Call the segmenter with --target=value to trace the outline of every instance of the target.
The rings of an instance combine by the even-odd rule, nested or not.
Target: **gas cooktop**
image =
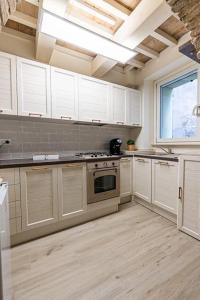
[[[107,152],[85,152],[83,153],[76,153],[75,155],[76,157],[85,158],[104,158],[110,157],[114,156]]]

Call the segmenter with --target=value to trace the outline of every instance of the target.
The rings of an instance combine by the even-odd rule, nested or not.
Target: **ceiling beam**
[[[173,46],[177,44],[178,42],[175,38],[171,36],[162,30],[161,29],[157,29],[153,32],[152,32],[151,36],[155,38],[168,46]]]
[[[135,59],[132,59],[128,61],[127,64],[133,67],[141,68],[142,69],[143,68],[145,64],[144,63],[139,61]]]
[[[91,75],[98,77],[102,77],[104,75],[115,66],[118,62],[114,60],[105,58],[105,57],[98,55],[93,59],[91,67]]]
[[[39,6],[39,0],[24,0],[27,2],[36,6]]]
[[[38,30],[36,34],[36,59],[41,61],[45,63],[49,63],[54,49],[56,44],[56,38],[50,36],[40,32],[39,30],[39,26],[38,25]],[[64,0],[56,0],[58,1],[52,0],[42,0],[44,1],[40,2],[39,9],[40,10],[43,8],[49,11],[62,17],[64,17],[66,8],[68,3],[68,1]],[[38,24],[40,24],[40,16],[38,19]]]
[[[159,52],[153,50],[148,47],[141,44],[134,49],[134,50],[148,57],[155,59],[159,57]]]
[[[129,16],[119,29],[114,36],[114,41],[119,42],[128,47],[134,49],[148,36],[164,22],[173,14],[168,4],[163,0],[142,0],[135,9]],[[150,57],[152,56],[157,57],[157,54],[150,51],[148,55]],[[145,51],[144,48],[140,47],[141,51]],[[109,64],[108,64],[107,73],[109,70]],[[103,65],[105,62],[103,59]],[[101,68],[101,65],[98,66]]]
[[[93,57],[84,53],[82,53],[78,51],[64,47],[59,45],[55,45],[54,50],[60,52],[76,57],[80,59],[82,59],[86,61],[90,61],[90,63],[93,59]]]
[[[15,38],[18,39],[25,40],[34,41],[35,39],[35,37],[28,34],[26,34],[16,30],[3,26],[2,25],[2,29],[1,33],[2,33]]]
[[[104,10],[121,19],[124,20],[131,14],[131,10],[130,10],[116,1],[114,0],[103,0],[105,1],[99,0],[90,0],[91,2],[99,7],[100,7]]]
[[[36,29],[37,25],[37,19],[28,15],[25,14],[18,11],[15,11],[14,13],[9,16],[9,19],[16,22],[27,26],[32,28]]]

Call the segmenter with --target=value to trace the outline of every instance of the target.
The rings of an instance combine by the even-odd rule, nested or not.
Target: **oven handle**
[[[111,168],[110,169],[98,170],[93,172],[93,176],[95,176],[96,173],[100,172],[111,171],[115,171],[116,174],[119,170],[119,168],[113,168],[115,169]]]

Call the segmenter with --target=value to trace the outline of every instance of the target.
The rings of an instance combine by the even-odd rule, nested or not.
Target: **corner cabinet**
[[[177,210],[178,190],[178,162],[159,160],[152,160],[152,203],[174,214],[177,214]]]
[[[58,209],[57,200],[58,196],[57,183],[57,168],[52,166],[36,166],[38,167],[22,168],[20,169],[21,189],[22,220],[22,230],[26,230],[35,228],[50,224],[58,221]]]
[[[106,82],[94,79],[90,77],[84,76],[78,76],[78,95],[79,117],[79,121],[86,121],[96,123],[105,123],[109,122],[110,116],[109,117],[110,101],[110,84]]]
[[[83,213],[87,208],[87,200],[86,177],[86,164],[72,163],[74,164],[69,164],[63,165],[58,168],[58,188],[59,210],[59,219],[62,220],[70,218]]]
[[[52,118],[56,119],[71,120],[78,120],[78,95],[77,78],[76,74],[60,69],[52,67],[51,68],[51,82],[52,104]]]
[[[134,159],[133,172],[134,182],[134,186],[133,191],[135,196],[140,198],[146,201],[147,202],[151,203],[151,159],[138,157],[135,157]]]
[[[179,177],[179,189],[178,212],[178,228],[184,232],[200,240],[200,180],[199,182],[200,176],[200,156],[184,156],[180,158]]]
[[[142,126],[142,102],[141,91],[136,90],[132,89],[126,89],[126,124],[132,126]]]
[[[18,115],[17,114],[17,102],[16,83],[16,57],[12,55],[5,53],[0,52],[0,114]]]
[[[50,66],[44,64],[29,60],[17,57],[17,83],[18,105],[18,114],[24,116],[36,117],[40,117],[44,118],[51,117],[51,104],[50,81]]]
[[[121,125],[125,125],[126,121],[126,88],[121,86],[116,85],[112,85],[111,88],[111,123]]]

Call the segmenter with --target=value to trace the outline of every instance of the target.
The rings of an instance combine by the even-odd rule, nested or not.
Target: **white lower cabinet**
[[[86,210],[87,206],[86,180],[86,164],[81,164],[74,163],[70,164],[63,165],[58,168],[58,188],[59,210],[59,219],[66,219],[82,213]]]
[[[22,168],[20,169],[21,187],[21,193],[22,215],[22,230],[32,229],[41,226],[50,224],[58,221],[58,208],[57,201],[58,197],[57,180],[57,168],[53,166],[39,166],[35,167]]]
[[[128,157],[126,158],[121,158],[120,163],[120,197],[122,198],[133,195],[132,194],[132,169],[133,167],[132,162],[132,158],[128,158]]]
[[[134,183],[134,187],[133,191],[135,196],[140,198],[150,203],[151,203],[151,159],[139,157],[135,157],[134,159],[133,172]]]
[[[183,156],[180,161],[179,174],[179,184],[178,219],[178,228],[183,231],[192,236],[200,240],[200,157],[190,156]]]
[[[178,189],[178,166],[177,162],[160,160],[152,160],[152,203],[174,214],[177,214],[177,209]]]

